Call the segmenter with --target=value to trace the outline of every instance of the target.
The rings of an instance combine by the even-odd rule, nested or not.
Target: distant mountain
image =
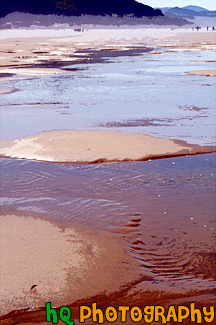
[[[110,16],[115,15],[122,17],[127,15],[137,17],[148,17],[163,16],[162,12],[149,6],[139,3],[134,0],[0,0],[0,17],[4,17],[10,13],[17,12],[21,12],[35,14],[41,14],[46,15],[50,14],[71,16],[92,15]]]
[[[95,25],[108,26],[118,26],[125,25],[129,26],[144,25],[169,26],[181,26],[191,24],[193,24],[182,18],[171,18],[167,16],[146,17],[136,18],[129,16],[125,17],[90,15],[75,16],[51,15],[43,15],[26,13],[18,12],[13,12],[4,17],[0,18],[0,29],[23,28],[59,28],[74,28],[74,31],[78,31],[80,32],[86,29],[86,25],[88,25],[88,29],[94,28]]]
[[[192,19],[198,16],[203,17],[216,17],[216,11],[210,11],[204,8],[203,8],[196,6],[188,6],[181,8],[177,7],[169,8],[161,8],[162,12],[166,15],[172,18],[179,18]],[[192,11],[192,8],[196,8],[194,9]]]
[[[182,9],[193,10],[191,11],[199,12],[203,12],[206,11],[206,12],[210,11],[205,8],[199,6],[189,5],[187,6],[182,7]]]

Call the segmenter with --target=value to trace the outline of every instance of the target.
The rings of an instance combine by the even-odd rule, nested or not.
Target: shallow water
[[[90,64],[77,64],[66,67],[75,69],[66,75],[41,76],[31,80],[20,80],[4,82],[4,87],[15,88],[20,91],[1,96],[1,138],[10,138],[19,137],[51,129],[75,129],[108,127],[131,132],[139,132],[157,136],[177,138],[198,144],[215,144],[215,110],[216,98],[214,94],[215,80],[211,77],[186,75],[185,71],[204,69],[215,69],[215,62],[202,62],[215,60],[215,51],[169,52],[162,49],[160,54],[145,53],[144,55],[106,58],[105,62]]]
[[[134,259],[134,267],[141,275],[125,287],[109,296],[101,295],[97,298],[101,306],[126,304],[135,305],[176,303],[181,304],[192,301],[209,304],[215,302],[216,277],[215,268],[215,164],[216,154],[210,154],[140,162],[114,163],[87,165],[60,164],[0,158],[1,168],[1,213],[34,213],[65,224],[104,231],[113,237],[123,240],[125,251]],[[215,111],[214,78],[187,75],[184,71],[215,68],[215,62],[206,63],[201,61],[215,59],[215,51],[199,51],[174,53],[163,51],[159,54],[145,54],[141,56],[112,58],[103,63],[80,65],[73,65],[74,71],[65,75],[43,76],[28,80],[9,81],[4,83],[4,87],[15,88],[20,91],[1,96],[1,138],[21,137],[46,130],[61,129],[106,128],[181,139],[196,144],[215,144]],[[14,321],[13,323],[25,323],[29,317]],[[93,299],[86,294],[86,301]],[[85,289],[88,293],[88,284]]]
[[[215,168],[216,154],[201,155],[166,159],[142,162],[114,163],[87,165],[58,164],[10,159],[1,159],[2,211],[38,213],[58,222],[105,231],[124,241],[127,253],[135,259],[135,267],[139,269],[140,276],[134,283],[130,283],[123,295],[118,293],[111,298],[116,303],[125,302],[137,304],[172,300],[173,302],[193,296],[193,301],[204,299],[208,304],[212,303],[216,286],[215,259]]]

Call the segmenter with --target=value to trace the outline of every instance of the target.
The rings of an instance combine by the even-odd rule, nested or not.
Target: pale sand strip
[[[35,76],[33,77],[28,77],[30,76],[26,77],[23,76],[19,77],[3,77],[0,79],[0,83],[5,82],[11,81],[26,80],[32,80],[36,78]],[[2,72],[1,70],[0,73]]]
[[[3,68],[5,69],[0,69],[0,73],[11,73],[25,75],[25,74],[30,75],[46,75],[59,74],[63,74],[68,73],[67,71],[56,68],[5,68],[7,69]]]
[[[134,276],[138,277],[137,271],[131,271],[133,263],[123,250],[118,241],[110,236],[103,233],[91,233],[90,231],[61,226],[42,219],[36,219],[31,216],[9,214],[1,217],[0,238],[0,275],[1,279],[0,314],[4,315],[13,310],[24,308],[44,307],[46,301],[52,301],[52,305],[56,307],[98,294],[107,292],[118,291],[121,286],[125,285],[134,280]]]
[[[213,147],[191,145],[181,141],[162,138],[158,138],[146,135],[133,133],[127,133],[112,131],[90,130],[57,130],[44,132],[34,135],[12,140],[0,140],[0,155],[8,157],[55,162],[86,162],[90,163],[95,162],[132,160],[142,160],[152,158],[193,154],[205,152],[211,152],[216,149]]]
[[[200,70],[190,71],[186,72],[190,75],[192,75],[205,76],[216,77],[216,69],[211,69],[213,70]]]
[[[18,90],[14,89],[6,88],[1,88],[0,91],[0,95],[12,93]]]

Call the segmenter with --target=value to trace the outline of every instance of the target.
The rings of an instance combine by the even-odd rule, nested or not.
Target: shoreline
[[[87,293],[89,289],[89,283],[92,284],[95,279],[96,283],[96,291],[100,283],[104,285],[104,276],[107,275],[109,268],[111,268],[111,286],[112,288],[114,283],[119,284],[119,280],[115,277],[120,275],[122,281],[123,273],[119,271],[118,267],[123,267],[126,273],[126,277],[128,276],[129,268],[133,268],[132,273],[131,272],[132,278],[126,278],[125,288],[124,286],[118,290],[105,294],[104,293],[93,295],[86,294],[82,299],[66,299],[58,293],[54,293],[54,299],[49,298],[53,302],[53,307],[59,307],[67,304],[72,309],[74,321],[78,314],[78,309],[79,305],[91,305],[91,303],[96,301],[104,310],[113,300],[116,306],[123,304],[127,304],[132,306],[140,304],[140,308],[144,304],[161,305],[159,304],[169,305],[171,301],[180,304],[188,304],[192,301],[196,301],[196,305],[204,305],[208,306],[214,296],[214,288],[213,290],[214,283],[211,278],[204,280],[203,278],[199,279],[199,276],[191,281],[187,281],[187,276],[183,276],[182,279],[176,279],[179,281],[174,281],[174,286],[170,285],[169,279],[168,277],[164,284],[162,277],[160,280],[160,273],[157,279],[157,272],[154,279],[152,277],[151,268],[144,268],[143,277],[140,278],[136,268],[136,263],[138,260],[134,261],[133,257],[137,258],[137,256],[140,250],[134,251],[135,255],[131,254],[131,245],[134,247],[142,248],[142,241],[148,245],[148,241],[146,237],[148,232],[150,236],[158,234],[152,231],[151,227],[147,226],[147,221],[154,224],[158,222],[163,224],[163,222],[168,215],[172,215],[172,194],[170,193],[167,198],[168,200],[165,208],[168,213],[157,220],[157,221],[151,218],[150,212],[145,204],[144,205],[147,209],[147,214],[145,219],[143,218],[144,223],[142,226],[146,228],[146,233],[145,237],[134,236],[136,230],[139,234],[142,227],[134,227],[141,221],[141,215],[131,215],[129,210],[128,215],[129,219],[124,220],[125,226],[122,230],[122,223],[112,224],[111,234],[108,230],[97,230],[97,227],[91,226],[84,221],[84,228],[81,223],[79,226],[76,222],[71,225],[63,220],[61,222],[52,220],[48,213],[47,219],[46,218],[32,212],[19,210],[17,206],[10,211],[10,207],[2,210],[3,216],[13,215],[17,215],[14,217],[22,220],[22,227],[16,227],[19,223],[9,218],[10,229],[15,230],[14,236],[10,236],[10,233],[3,227],[1,227],[4,237],[7,236],[7,240],[12,243],[12,247],[19,248],[18,242],[22,245],[24,239],[28,241],[28,248],[31,252],[32,243],[36,243],[35,238],[40,245],[36,245],[32,248],[42,250],[41,253],[36,255],[37,259],[45,256],[46,260],[50,263],[50,258],[49,260],[50,253],[56,256],[55,252],[59,245],[59,243],[66,240],[69,246],[71,241],[73,251],[70,254],[64,245],[60,245],[65,253],[57,255],[54,259],[55,261],[54,267],[48,268],[49,264],[45,271],[48,272],[59,270],[58,272],[62,272],[63,267],[68,265],[71,262],[65,257],[69,254],[73,255],[74,248],[76,253],[76,247],[81,258],[86,258],[90,261],[86,264],[81,263],[80,268],[78,284],[76,277],[75,280],[76,286],[71,288],[71,298],[75,298],[75,289],[77,289],[78,291],[77,284],[81,285],[81,291],[86,288],[83,288],[82,281],[87,281],[88,285]],[[31,305],[28,309],[23,308],[14,310],[0,317],[3,325],[8,325],[12,323],[31,324],[40,324],[44,322],[45,318],[44,305],[38,308]],[[25,250],[20,251],[17,255],[16,250],[11,250],[12,255],[12,262],[14,258],[19,261],[14,266],[14,272],[16,272],[16,266],[18,264],[28,270],[34,269],[34,274],[30,271],[33,276],[25,278],[26,284],[29,289],[33,285],[37,285],[33,290],[27,290],[27,298],[29,294],[38,299],[37,290],[44,292],[47,287],[43,284],[49,279],[42,274],[43,278],[41,283],[35,282],[40,274],[40,266],[34,267],[34,264],[31,264],[31,258],[27,264],[23,263],[23,256],[20,264],[19,257],[21,253],[25,257]],[[167,179],[172,177],[174,186],[174,188],[176,179],[182,179],[181,174],[176,174],[177,168],[175,167],[183,165],[181,159],[176,158],[172,160],[161,162],[162,164],[161,168],[163,169]],[[102,271],[102,278],[95,277],[95,270],[91,261],[101,257],[96,254],[97,250],[93,248],[99,245],[99,249],[103,249],[103,254],[100,255],[107,260],[104,262],[107,263],[105,269],[105,273]],[[32,165],[32,169],[26,169],[21,161],[19,165],[23,166],[21,170],[15,168],[14,172],[19,174],[19,180],[23,179],[23,172],[29,174],[31,170],[34,170],[34,165],[37,165],[37,169],[44,173],[45,171],[50,172],[50,168],[61,168],[59,165],[51,167],[52,163],[46,166],[46,169],[41,169],[41,165],[33,162],[28,162]],[[136,186],[143,186],[141,180],[148,183],[149,179],[143,175],[141,169],[138,168],[136,175],[140,177],[134,179],[133,174],[131,175],[137,185]],[[161,193],[163,198],[165,195],[164,190],[174,191],[174,196],[178,197],[182,199],[174,189],[169,183],[164,187],[162,183],[157,185],[160,187],[160,192],[155,191],[155,193]],[[189,227],[191,221],[182,228],[175,224],[175,219],[171,219],[178,231],[182,231],[186,230],[188,233],[193,227]],[[130,246],[128,242],[122,240],[118,234],[123,234],[123,236],[130,233],[132,242]],[[53,239],[54,245],[52,243],[53,252],[49,248],[48,252],[43,249],[46,242],[49,242],[49,239]],[[102,168],[106,168],[106,175],[104,179],[109,179],[111,177],[115,178],[112,165],[110,168],[111,174],[107,171],[108,166]],[[190,167],[196,165],[196,159],[200,159],[197,155],[197,158],[193,157],[184,158],[185,163],[187,164],[187,159],[194,161],[191,163]],[[86,183],[86,176],[91,176],[91,174],[86,174],[80,173],[78,165],[78,169],[72,170],[77,170],[83,179],[83,183],[81,183],[81,187]],[[194,181],[202,170],[196,170],[194,174],[189,173],[191,179],[195,176]],[[145,196],[148,196],[144,199],[148,201],[149,190],[148,192],[149,184],[144,189]],[[172,166],[171,174],[167,175],[165,166]],[[66,179],[70,175],[74,177],[77,172],[67,172],[65,175]],[[187,197],[193,205],[195,201],[190,197],[186,191],[185,198]],[[82,272],[87,270],[87,278],[82,279]],[[197,219],[196,212],[192,207],[193,214],[192,215],[195,220]],[[13,290],[17,289],[14,284],[17,281],[11,281],[10,288],[13,283]],[[89,282],[89,278],[93,272],[94,274],[94,279]],[[61,277],[61,281],[57,282],[60,287],[65,277]],[[98,178],[102,174],[98,174],[99,170],[97,168],[95,176]],[[23,278],[18,278],[19,283],[15,285],[21,285]],[[54,232],[55,236],[50,237],[50,233],[49,229]],[[73,237],[67,237],[70,230],[71,229]],[[55,278],[52,282],[53,284],[57,280],[56,276],[60,273],[55,273]],[[60,302],[55,304],[55,299],[62,299],[64,299]],[[157,166],[155,162],[146,162],[147,165],[153,164]],[[154,198],[154,203],[157,200],[161,200],[161,197]],[[155,188],[156,183],[153,181],[151,187]],[[90,189],[95,190],[90,183],[88,191]],[[72,275],[77,276],[77,272],[72,271]],[[197,288],[197,284],[201,280],[199,290]],[[103,179],[101,183],[105,185],[105,193],[107,190]],[[167,237],[167,234],[162,232],[160,229],[160,233]],[[58,262],[59,258],[63,260],[63,264]],[[25,198],[27,194],[23,193],[21,197]],[[77,179],[77,184],[80,184],[81,179]],[[188,220],[191,215],[186,212]],[[202,159],[204,161],[208,161],[208,157]],[[61,187],[61,185],[57,180],[56,184]],[[109,288],[106,283],[104,287],[105,289]],[[62,182],[67,188],[68,184],[64,184],[64,178]],[[115,183],[119,185],[119,180],[117,179]],[[184,186],[181,191],[185,193]],[[123,169],[120,168],[116,175]],[[67,291],[63,289],[63,293],[67,293]],[[194,229],[195,233],[195,239],[196,237],[196,229]],[[72,278],[69,282],[73,284]],[[145,174],[149,174],[148,169]],[[7,180],[9,184],[12,180]],[[195,184],[191,184],[190,189]],[[44,194],[39,192],[39,196]],[[56,174],[54,170],[52,175]],[[202,197],[202,191],[199,196]],[[36,194],[33,193],[33,199]],[[163,203],[161,207],[163,212]],[[63,174],[58,176],[61,178]],[[156,179],[159,178],[155,174]],[[75,178],[71,178],[70,182]],[[71,197],[73,194],[69,192]],[[76,214],[76,210],[72,213]],[[172,227],[172,223],[168,224]],[[98,271],[101,276],[100,269]],[[14,168],[12,163],[11,168]],[[103,221],[106,222],[106,217]],[[128,226],[131,225],[131,230]],[[178,253],[176,258],[179,258]],[[178,264],[178,259],[175,263]],[[175,271],[176,264],[173,270]],[[208,293],[205,292],[208,288]],[[21,293],[19,289],[18,294]],[[134,291],[136,295],[134,298]],[[131,205],[128,201],[127,204]],[[76,320],[75,323],[79,324]],[[130,169],[130,166],[126,168]],[[205,194],[205,189],[203,189],[203,190]],[[111,236],[113,232],[114,236]],[[29,280],[32,282],[29,284]],[[120,263],[125,260],[122,264]],[[56,290],[55,285],[53,286]],[[193,190],[191,194],[193,195]],[[180,260],[180,265],[182,264]],[[122,175],[123,179],[124,175]],[[187,175],[185,175],[186,179]],[[12,190],[11,194],[13,194]],[[44,238],[44,240],[40,240]],[[124,255],[126,259],[124,259]],[[10,272],[8,272],[9,276]]]
[[[169,282],[166,283],[160,282],[159,278],[151,278],[152,274],[147,271],[151,270],[145,269],[146,275],[140,278],[139,275],[130,282],[130,278],[128,283],[117,291],[112,292],[105,294],[103,293],[90,296],[86,295],[83,299],[71,300],[64,300],[59,304],[52,304],[52,306],[58,310],[59,306],[66,305],[72,309],[72,318],[78,325],[79,305],[90,305],[96,301],[102,310],[106,309],[110,302],[114,302],[114,307],[122,304],[132,306],[137,305],[141,308],[145,305],[159,305],[168,306],[172,304],[187,305],[192,301],[196,301],[196,306],[208,306],[214,302],[214,283],[208,282],[211,278],[206,280],[202,279],[200,284],[199,291],[196,287],[199,277],[193,281],[185,282],[186,278],[182,278],[182,284],[178,279],[174,286],[168,286]],[[137,263],[133,261],[128,245],[122,242],[123,245],[121,247],[121,240],[106,231],[94,231],[94,227],[89,228],[81,225],[66,224],[57,222],[50,219],[50,217],[44,218],[38,214],[34,216],[34,213],[18,211],[20,212],[9,212],[10,208],[2,211],[4,215],[9,215],[16,214],[18,218],[27,219],[31,220],[31,227],[35,234],[29,239],[30,246],[36,236],[39,241],[47,228],[44,228],[43,222],[50,224],[52,229],[59,228],[63,236],[67,237],[67,229],[71,229],[77,236],[82,235],[81,242],[73,237],[72,239],[79,250],[81,243],[88,246],[93,244],[91,241],[104,244],[103,248],[110,256],[110,240],[114,244],[112,252],[118,255],[116,262],[121,264],[121,259],[117,253],[121,250],[125,248],[126,259],[130,257],[135,268]],[[45,314],[44,305],[40,307],[34,306],[27,308],[15,309],[8,313],[0,316],[0,319],[3,325],[10,325],[11,323],[26,324],[45,324]],[[41,225],[41,231],[37,231],[34,226],[34,220],[38,220]],[[86,251],[88,258],[94,258],[89,247]],[[16,228],[16,241],[22,240],[22,237],[18,236],[19,232]],[[33,295],[40,286],[28,291]],[[59,242],[55,235],[55,240],[54,251]],[[71,290],[71,298],[75,297],[73,287]],[[112,269],[114,276],[111,281],[116,281],[116,274]],[[21,231],[25,233],[26,228],[24,223]],[[55,294],[55,298],[61,298],[59,294]],[[134,269],[132,275],[138,275]],[[60,263],[59,267],[61,271],[63,266]],[[176,166],[180,162],[174,160]],[[26,235],[31,236],[31,232],[27,232]],[[64,263],[67,263],[68,259],[64,258]],[[113,260],[111,264],[106,260],[111,268]],[[119,321],[114,324],[121,324]],[[93,269],[91,263],[88,264]],[[123,264],[128,268],[128,264]],[[89,266],[82,265],[84,268]],[[133,234],[134,241],[136,237]],[[208,287],[208,293],[205,292]],[[116,246],[117,240],[119,245]],[[40,289],[44,289],[42,285]],[[175,174],[174,169],[172,174]],[[186,227],[188,232],[189,227]],[[127,268],[126,273],[129,273]],[[19,279],[21,284],[22,279]],[[16,255],[15,258],[20,257]],[[104,277],[102,281],[104,284]],[[35,282],[32,284],[39,284]],[[136,295],[134,298],[134,291]],[[92,323],[90,319],[89,324]],[[126,227],[129,231],[127,224]],[[15,223],[13,223],[13,229]],[[66,255],[64,254],[62,258]],[[159,283],[157,284],[158,279]]]
[[[62,30],[54,29],[40,29],[36,30],[32,29],[3,30],[1,34],[2,45],[5,49],[0,56],[1,60],[0,69],[1,73],[29,74],[38,74],[67,73],[67,66],[77,64],[103,62],[107,51],[107,57],[111,59],[116,50],[115,57],[120,55],[132,55],[135,48],[138,50],[137,55],[143,54],[145,48],[149,47],[153,52],[146,52],[153,55],[158,53],[158,47],[164,51],[177,51],[215,50],[215,34],[204,31],[197,33],[182,28],[173,30],[164,28],[155,28],[148,29],[141,27],[137,29],[105,29],[92,29],[79,34],[69,29]],[[1,78],[2,82],[7,79]],[[172,42],[175,37],[175,43]]]

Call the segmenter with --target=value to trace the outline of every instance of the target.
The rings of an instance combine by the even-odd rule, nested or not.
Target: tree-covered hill
[[[3,17],[10,13],[15,12],[23,12],[35,14],[51,14],[72,16],[89,15],[116,15],[120,16],[131,15],[137,17],[146,17],[163,16],[162,12],[156,8],[156,10],[150,7],[137,2],[134,0],[0,0],[0,17]]]
[[[187,6],[181,8],[177,7],[165,8],[161,8],[162,12],[166,15],[170,17],[175,18],[177,17],[189,19],[189,18],[202,17],[216,17],[216,11],[210,11],[204,8],[196,6]]]

